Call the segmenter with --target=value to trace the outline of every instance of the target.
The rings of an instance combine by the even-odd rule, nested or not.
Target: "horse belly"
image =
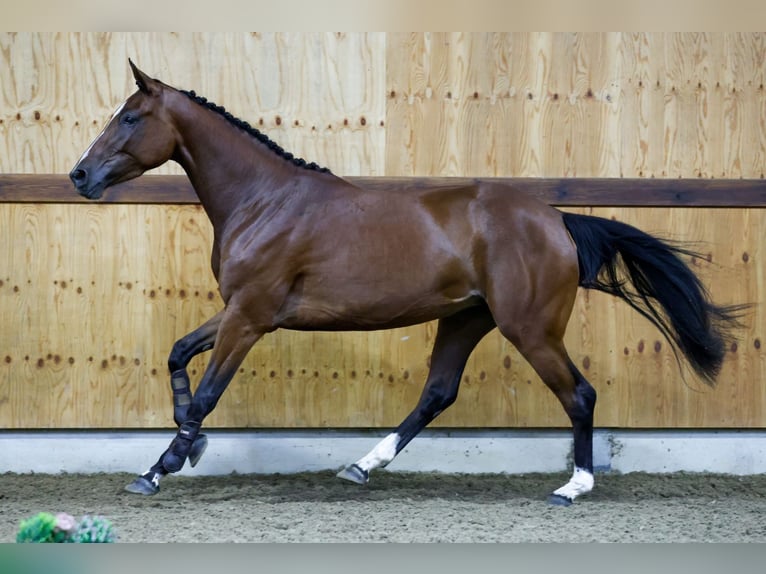
[[[421,323],[447,316],[467,307],[482,304],[484,300],[476,290],[467,289],[457,292],[454,288],[446,292],[440,289],[406,289],[392,290],[391,285],[383,288],[379,285],[365,284],[349,290],[349,285],[339,286],[335,289],[303,290],[297,289],[292,293],[281,310],[277,319],[277,327],[299,330],[375,330],[402,327]]]
[[[462,216],[435,218],[432,209],[427,209],[409,197],[401,197],[395,202],[376,197],[356,217],[322,226],[323,233],[311,235],[315,240],[302,246],[305,259],[278,316],[278,326],[295,329],[340,330],[376,330],[417,324],[452,314],[466,307],[483,303],[473,253],[474,233],[465,201],[460,204]]]

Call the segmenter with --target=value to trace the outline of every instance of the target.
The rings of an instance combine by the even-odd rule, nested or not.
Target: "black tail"
[[[585,288],[599,290],[621,298],[658,327],[675,349],[679,349],[703,380],[712,386],[723,362],[730,329],[739,326],[738,319],[749,305],[721,306],[714,305],[701,281],[679,256],[700,257],[697,253],[681,246],[668,243],[621,222],[592,216],[564,213],[563,220],[577,247],[580,272],[580,285]]]

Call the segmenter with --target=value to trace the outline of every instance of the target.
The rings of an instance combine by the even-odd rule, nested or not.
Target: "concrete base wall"
[[[632,431],[600,429],[594,435],[594,460],[597,471],[665,473],[683,471],[745,475],[766,473],[766,431]],[[386,468],[391,471],[433,471],[451,473],[508,473],[557,472],[571,470],[572,444],[570,431],[548,430],[457,431],[425,430]],[[186,466],[179,474],[204,475],[239,473],[289,473],[339,469],[366,454],[387,433],[376,431],[213,431],[206,431],[210,441],[206,453],[194,470]],[[61,473],[142,472],[155,462],[175,435],[171,430],[157,431],[83,432],[0,432],[0,472],[57,474]]]

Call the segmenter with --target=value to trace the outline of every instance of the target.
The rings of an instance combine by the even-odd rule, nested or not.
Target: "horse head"
[[[137,177],[149,170],[159,166],[171,159],[176,148],[177,134],[164,103],[172,89],[161,82],[151,78],[139,69],[129,59],[138,90],[118,107],[103,130],[85,151],[69,175],[78,192],[89,199],[98,199],[106,188]]]

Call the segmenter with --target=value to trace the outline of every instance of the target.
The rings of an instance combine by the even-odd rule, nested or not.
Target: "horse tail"
[[[727,343],[732,340],[729,331],[740,325],[739,318],[750,305],[717,306],[711,300],[707,291],[697,276],[679,256],[701,257],[701,255],[679,244],[661,240],[625,223],[593,216],[563,213],[563,221],[577,247],[579,267],[579,285],[587,289],[593,289],[608,293],[622,299],[659,329],[669,341],[677,358],[679,350],[703,381],[713,387],[725,355]]]

